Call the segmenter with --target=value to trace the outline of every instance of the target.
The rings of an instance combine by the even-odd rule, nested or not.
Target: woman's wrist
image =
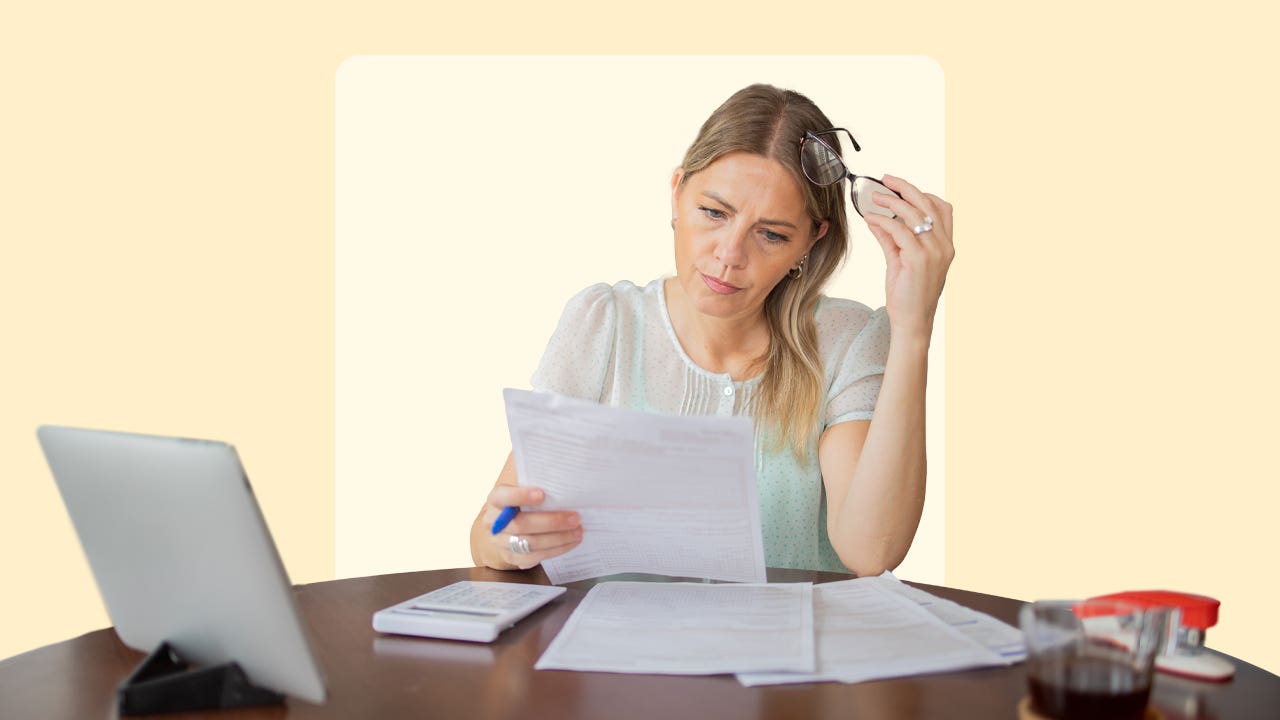
[[[932,326],[932,319],[925,324],[910,324],[904,323],[897,325],[891,324],[890,331],[890,352],[891,356],[895,351],[915,354],[922,353],[926,355],[931,344]]]

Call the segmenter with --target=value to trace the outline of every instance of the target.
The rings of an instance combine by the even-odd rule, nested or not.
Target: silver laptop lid
[[[49,426],[41,426],[37,434],[114,626],[124,644],[149,653],[166,640],[186,659],[205,664],[238,661],[254,684],[317,703],[325,699],[324,681],[299,618],[287,576],[235,450],[225,443]]]

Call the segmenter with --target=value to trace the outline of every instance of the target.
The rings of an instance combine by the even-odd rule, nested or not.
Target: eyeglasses
[[[855,210],[863,217],[870,212],[892,217],[897,217],[892,210],[874,203],[872,199],[874,191],[902,197],[881,182],[872,178],[852,173],[839,154],[840,134],[844,134],[855,151],[860,151],[860,147],[849,131],[843,128],[832,128],[821,131],[806,131],[800,142],[801,169],[809,180],[818,186],[829,186],[847,178],[851,181],[851,196]]]

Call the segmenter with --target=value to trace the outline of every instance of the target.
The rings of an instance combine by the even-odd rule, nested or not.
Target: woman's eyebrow
[[[703,191],[702,194],[707,197],[719,203],[732,212],[737,212],[737,208],[732,205],[719,195],[711,191]]]
[[[758,224],[767,225],[773,225],[787,227],[793,229],[797,229],[797,226],[789,221],[761,218],[758,222]]]
[[[738,212],[736,208],[719,195],[711,191],[702,191],[703,195],[719,203],[732,212]],[[762,218],[756,222],[759,224],[781,226],[793,229],[797,229],[797,225],[788,221]]]

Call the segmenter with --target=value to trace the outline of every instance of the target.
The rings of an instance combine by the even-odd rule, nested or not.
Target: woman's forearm
[[[925,396],[929,339],[927,334],[896,336],[892,339],[874,414],[843,498],[829,498],[831,521],[828,528],[834,548],[848,567],[860,575],[876,574],[897,566],[907,554],[919,523],[924,501],[926,480],[925,424]]]

